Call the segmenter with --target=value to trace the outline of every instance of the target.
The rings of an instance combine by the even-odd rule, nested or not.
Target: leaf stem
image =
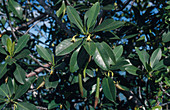
[[[78,75],[79,87],[82,98],[83,96],[83,86],[82,81],[82,77],[81,73],[78,73]]]

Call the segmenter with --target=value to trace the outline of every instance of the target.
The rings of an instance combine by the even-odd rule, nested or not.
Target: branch
[[[44,0],[38,0],[40,4],[41,5],[42,5],[45,10],[45,13],[49,15],[55,19],[58,25],[60,25],[61,30],[62,28],[71,38],[74,34],[70,31],[72,30],[69,30],[66,26],[66,24],[62,23],[60,19],[55,15],[57,14],[54,14],[54,10],[49,7],[45,2]]]
[[[159,106],[162,106],[169,105],[170,103],[170,102],[166,102],[168,103],[164,103]]]
[[[50,71],[50,70],[46,68],[51,66],[49,65],[51,64],[44,64],[44,65],[39,62],[35,57],[34,59],[34,55],[33,57],[30,53],[29,55],[30,57],[41,66],[43,66],[36,69],[25,76],[28,77],[35,76],[37,72],[38,73],[39,73],[43,71],[44,70],[48,71],[49,73]]]
[[[143,105],[140,100],[136,97],[132,91],[120,91],[126,96],[127,100],[132,101],[132,103],[135,103],[133,104],[140,106],[138,107],[143,108]]]
[[[162,80],[159,84],[160,87],[164,94],[165,94],[170,97],[170,94],[166,92],[167,91],[163,88],[162,84],[163,84]]]

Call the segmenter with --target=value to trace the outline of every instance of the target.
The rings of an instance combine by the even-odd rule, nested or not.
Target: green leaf
[[[0,95],[0,103],[6,102],[6,99],[4,98],[5,97]]]
[[[116,64],[111,66],[111,68],[109,69],[114,70],[118,70],[119,69],[124,71],[125,65],[128,65],[129,63],[129,62],[122,58],[119,58],[116,62]]]
[[[15,59],[19,59],[27,57],[31,52],[27,49],[24,49],[24,50],[19,53],[19,54],[14,57]]]
[[[80,46],[79,48],[74,51],[72,55],[70,61],[70,62],[69,66],[70,64],[69,68],[70,66],[70,72],[74,72],[78,70],[79,68],[77,61],[78,54],[81,48]]]
[[[86,20],[87,22],[87,28],[89,31],[89,28],[93,26],[96,22],[97,17],[100,10],[100,6],[99,2],[96,2],[85,14],[84,19],[86,24]]]
[[[1,47],[3,46],[0,46],[0,53],[7,55],[6,51]]]
[[[76,39],[76,41],[75,42],[71,42],[71,39],[67,39],[63,41],[58,45],[57,44],[56,48],[55,52],[56,56],[60,56],[65,55],[71,52],[77,47],[81,44],[82,40],[83,39]]]
[[[129,73],[133,75],[138,75],[138,73],[137,72],[141,70],[136,67],[132,65],[130,65],[126,67],[125,70]]]
[[[110,39],[120,40],[120,39],[114,32],[108,31],[113,35],[115,36],[111,38],[108,39]]]
[[[14,74],[15,79],[20,83],[23,84],[25,83],[25,71],[19,66],[21,65],[16,64],[16,69],[13,74]]]
[[[147,68],[146,66],[146,62],[148,65],[149,55],[145,50],[141,51],[136,47],[135,48],[135,49],[138,55],[140,60],[143,64],[145,66],[145,70]]]
[[[14,100],[19,98],[30,88],[31,84],[30,80],[29,82],[28,80],[25,84],[21,85],[18,85],[20,86],[16,89],[15,94]]]
[[[22,7],[16,2],[13,0],[9,0],[8,3],[9,8],[18,18],[22,19],[23,15]]]
[[[0,110],[4,110],[3,109],[6,104],[7,103],[2,103],[0,106]]]
[[[116,47],[115,47],[113,51],[116,59],[116,61],[120,58],[123,53],[123,46],[121,45]]]
[[[116,89],[115,85],[113,81],[110,77],[106,78],[107,77],[103,78],[102,85],[103,91],[106,98],[115,103],[116,99]]]
[[[12,43],[11,52],[11,56],[15,55],[14,54],[15,46],[15,42]]]
[[[89,58],[89,56],[87,52],[85,50],[83,46],[80,47],[75,51],[71,57],[70,62],[70,72],[74,72],[78,70],[80,68],[84,68],[84,67],[87,62]]]
[[[35,105],[31,104],[32,103],[22,102],[18,102],[17,105],[18,110],[38,110]]]
[[[6,52],[7,50],[7,39],[10,37],[7,35],[3,35],[1,40],[3,45],[5,46]]]
[[[55,80],[56,81],[52,81],[51,82],[50,77],[51,76],[46,77],[45,81],[45,85],[46,89],[52,88],[56,88],[57,87],[59,82]]]
[[[115,64],[115,57],[113,52],[109,45],[104,42],[100,43],[96,43],[96,49],[93,57],[95,62],[101,69],[106,70],[110,69],[110,66]]]
[[[79,15],[76,10],[77,9],[72,8],[74,7],[68,6],[67,7],[67,14],[70,21],[71,22],[77,26],[82,32],[84,34],[85,33],[83,29],[83,26],[82,21]]]
[[[62,3],[61,7],[57,10],[56,15],[57,13],[57,17],[61,17],[60,16],[63,12],[63,16],[64,14],[66,9],[65,2],[66,1],[62,1]]]
[[[137,36],[139,34],[133,34],[131,35],[129,35],[122,38],[124,39],[129,39]]]
[[[170,32],[166,33],[164,33],[162,37],[162,41],[165,42],[169,42],[170,40]]]
[[[96,46],[94,42],[92,41],[88,42],[86,40],[83,44],[83,46],[89,55],[92,56],[94,55],[96,48]]]
[[[1,85],[0,88],[0,94],[1,96],[5,96],[8,97],[8,92],[7,85],[5,83]]]
[[[156,107],[152,107],[152,110],[162,110],[162,106],[154,106]]]
[[[12,50],[12,43],[11,38],[7,38],[7,42],[6,40],[7,44],[7,50],[10,54],[11,56],[12,52],[11,54]]]
[[[7,63],[3,64],[0,64],[0,80],[2,78],[7,71]]]
[[[11,97],[14,91],[13,83],[12,82],[12,78],[8,77],[7,87],[10,97]]]
[[[114,9],[114,5],[113,4],[109,4],[101,8],[104,10],[110,10]]]
[[[112,19],[107,19],[105,20],[98,26],[93,30],[94,32],[103,31],[108,31],[116,29],[124,25],[124,22],[120,21],[115,21]]]
[[[152,54],[150,60],[150,64],[152,68],[158,63],[159,63],[159,59],[160,60],[162,56],[162,52],[160,48],[157,48]]]
[[[60,103],[58,104],[54,101],[56,100],[52,100],[48,105],[48,109],[53,109],[60,105]]]
[[[14,53],[14,54],[19,52],[20,51],[26,46],[30,36],[28,35],[23,35],[18,41],[15,52]]]
[[[37,51],[40,56],[45,60],[50,61],[48,62],[52,62],[52,55],[47,51],[48,50],[43,47],[39,45],[35,46],[37,47]]]

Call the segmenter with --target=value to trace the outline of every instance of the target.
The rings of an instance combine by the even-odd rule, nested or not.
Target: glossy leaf
[[[146,51],[142,50],[144,51],[140,51],[136,46],[135,49],[138,55],[140,60],[143,64],[145,67],[146,69],[146,62],[148,65],[149,55]]]
[[[105,20],[98,26],[94,29],[94,32],[103,31],[108,31],[116,29],[124,25],[124,22],[120,21],[116,21],[112,19],[107,19]]]
[[[128,66],[124,69],[127,71],[127,72],[133,75],[138,75],[138,71],[140,71],[138,68],[132,65]]]
[[[52,62],[52,55],[47,51],[48,50],[43,47],[39,45],[35,46],[37,47],[37,51],[40,56],[45,60],[50,61],[48,62]]]
[[[150,64],[152,68],[158,63],[159,63],[159,59],[160,60],[162,56],[162,52],[160,48],[157,48],[152,54],[150,60]]]
[[[123,53],[123,46],[121,45],[116,47],[115,47],[113,51],[116,59],[117,60],[120,58]]]
[[[96,2],[85,14],[84,18],[86,19],[84,19],[86,23],[87,20],[87,28],[89,31],[89,28],[93,26],[96,22],[97,17],[100,10],[100,6],[99,2]]]
[[[165,42],[169,42],[170,40],[170,32],[166,33],[164,33],[162,37],[162,41]]]
[[[110,67],[110,66],[115,64],[115,57],[113,52],[111,48],[104,42],[100,43],[96,43],[96,49],[93,57],[95,62],[100,68],[104,70],[108,70]]]
[[[71,52],[77,47],[79,46],[82,41],[81,39],[76,39],[76,41],[75,42],[71,42],[71,39],[67,39],[61,42],[61,43],[56,46],[56,48],[55,52],[56,56],[60,56],[65,55]]]
[[[22,19],[23,15],[22,7],[16,2],[13,0],[9,0],[8,3],[9,8],[15,15],[21,19]]]
[[[116,99],[116,89],[115,85],[113,81],[110,77],[107,78],[105,77],[102,82],[102,86],[105,97],[111,101],[115,103]]]
[[[21,65],[16,64],[16,70],[14,72],[14,76],[17,81],[22,84],[26,83],[25,82],[25,71],[19,66]]]
[[[96,46],[94,42],[92,41],[88,42],[86,40],[83,44],[83,46],[89,55],[92,56],[94,55],[96,48]]]
[[[22,102],[18,102],[17,105],[18,110],[38,110],[35,105],[31,104],[32,103]]]
[[[0,80],[2,78],[7,71],[7,63],[3,64],[0,64]]]
[[[75,10],[72,6],[67,6],[67,14],[70,21],[71,22],[77,26],[81,31],[83,33],[85,33],[83,29],[83,26],[82,21],[77,11],[76,12],[76,8]]]
[[[30,36],[28,35],[24,35],[21,37],[20,38],[18,41],[15,52],[13,53],[18,53],[20,51],[26,46]]]

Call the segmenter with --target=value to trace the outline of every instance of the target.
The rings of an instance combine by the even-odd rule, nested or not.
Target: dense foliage
[[[170,20],[170,2],[163,0],[1,0],[0,3],[0,109],[4,110],[8,109],[21,110],[34,110],[38,109],[42,110],[51,109],[75,109],[80,110],[85,109],[89,110],[98,109],[114,109],[123,110],[136,109],[169,109],[167,104],[170,104],[170,78],[169,74],[170,68],[170,30],[169,24]]]

